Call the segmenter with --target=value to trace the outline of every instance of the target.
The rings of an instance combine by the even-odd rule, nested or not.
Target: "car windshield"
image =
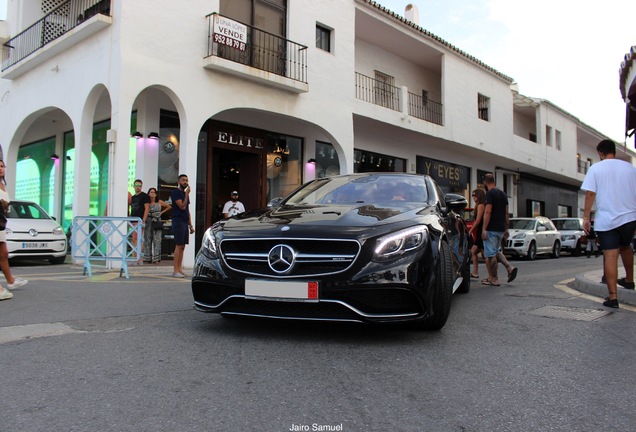
[[[557,230],[581,230],[580,224],[578,219],[565,219],[561,220],[553,220],[554,225],[555,225]]]
[[[362,203],[368,204],[373,203],[390,203],[394,205],[422,205],[427,202],[428,197],[424,177],[411,175],[389,174],[370,174],[362,176],[358,175],[342,176],[320,179],[309,183],[297,191],[283,203],[286,205],[342,204],[346,205]]]
[[[527,230],[533,230],[535,226],[535,220],[533,219],[511,219],[510,222],[510,229]]]
[[[28,202],[11,202],[9,212],[7,216],[8,218],[23,219],[50,219],[49,215],[38,205],[34,203]]]

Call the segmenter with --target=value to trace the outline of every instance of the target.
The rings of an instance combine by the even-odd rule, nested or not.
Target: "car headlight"
[[[52,230],[52,234],[57,235],[64,235],[64,232],[62,228],[61,227],[57,227]]]
[[[526,238],[526,234],[524,233],[520,233],[515,235],[511,238],[514,239],[524,239]]]
[[[215,235],[215,230],[211,227],[206,230],[203,236],[201,248],[201,252],[208,258],[213,259],[218,259],[218,252],[216,240]]]
[[[374,259],[388,259],[397,257],[403,254],[421,247],[425,242],[428,236],[428,230],[426,226],[417,226],[383,236],[377,239],[374,254]]]
[[[563,241],[572,240],[576,239],[574,235],[562,235],[561,238]]]

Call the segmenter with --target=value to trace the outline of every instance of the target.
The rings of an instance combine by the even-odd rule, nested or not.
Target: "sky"
[[[406,5],[410,3],[418,7],[420,26],[489,66],[514,79],[522,95],[547,100],[618,143],[625,143],[625,104],[620,93],[618,72],[625,55],[636,42],[636,28],[633,24],[636,11],[636,0],[531,0],[375,0],[381,5],[403,17]]]
[[[418,7],[420,26],[491,67],[514,79],[522,95],[548,100],[595,129],[619,143],[624,143],[625,105],[620,93],[618,70],[625,55],[636,42],[636,28],[633,23],[636,12],[636,0],[455,0],[376,0],[379,4],[403,16],[406,5],[410,3]],[[6,0],[0,0],[0,20],[6,18]]]

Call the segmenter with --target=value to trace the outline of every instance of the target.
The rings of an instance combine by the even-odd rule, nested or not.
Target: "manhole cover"
[[[544,306],[530,312],[531,314],[544,317],[553,318],[558,318],[585,321],[594,321],[612,313],[607,311],[596,309],[591,309],[557,306]]]

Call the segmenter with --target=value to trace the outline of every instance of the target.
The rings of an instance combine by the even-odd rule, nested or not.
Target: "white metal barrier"
[[[105,261],[107,265],[111,262],[121,263],[120,272],[120,278],[125,272],[125,278],[129,279],[128,268],[128,262],[142,260],[141,246],[142,242],[142,220],[138,217],[99,217],[77,216],[73,219],[71,239],[72,257],[84,261],[83,275],[87,273],[92,278],[91,265],[91,260]],[[133,245],[133,236],[135,232],[138,239],[137,245]]]

